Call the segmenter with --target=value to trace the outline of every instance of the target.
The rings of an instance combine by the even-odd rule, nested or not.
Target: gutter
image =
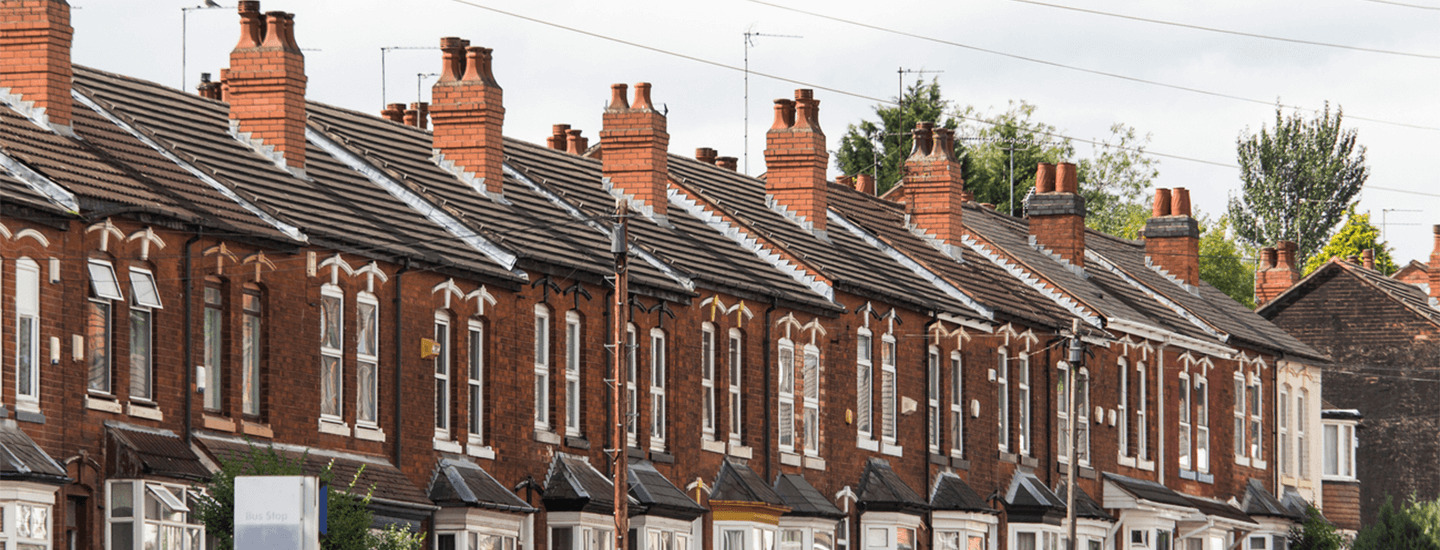
[[[1146,339],[1155,340],[1170,345],[1226,359],[1232,359],[1239,353],[1235,348],[1179,334],[1169,330],[1145,323],[1116,318],[1111,318],[1107,324],[1107,328],[1135,335]]]

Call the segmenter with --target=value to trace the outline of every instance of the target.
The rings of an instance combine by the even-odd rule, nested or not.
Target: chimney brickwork
[[[827,201],[826,196],[828,156],[825,137],[818,123],[818,100],[814,99],[812,90],[803,89],[795,91],[795,100],[775,100],[775,121],[767,135],[765,154],[766,168],[766,192],[778,206],[807,223],[814,230],[823,232],[826,228]]]
[[[1036,194],[1031,197],[1026,207],[1030,234],[1037,245],[1057,255],[1074,266],[1083,267],[1085,246],[1084,238],[1085,230],[1084,220],[1086,213],[1084,198],[1078,194],[1078,187],[1075,165],[1070,163],[1051,164],[1042,162],[1037,168]]]
[[[281,155],[289,167],[304,169],[306,146],[305,130],[306,126],[305,100],[306,82],[304,57],[294,38],[293,15],[285,12],[269,12],[261,15],[259,1],[244,0],[237,6],[241,19],[241,37],[230,56],[230,65],[226,80],[226,98],[230,106],[230,118],[238,125],[238,130]]]
[[[0,87],[28,102],[35,111],[31,116],[40,115],[53,126],[67,128],[72,125],[72,107],[71,90],[73,75],[71,52],[73,29],[70,24],[70,7],[65,0],[0,0],[0,52],[4,52],[0,64]]]
[[[1152,215],[1141,232],[1144,239],[1146,255],[1152,263],[1186,284],[1195,285],[1199,283],[1199,225],[1192,215],[1188,189],[1184,188],[1156,189]]]
[[[491,49],[469,46],[469,42],[455,37],[441,38],[442,66],[440,78],[433,86],[429,112],[432,129],[432,145],[445,165],[465,178],[474,179],[473,184],[489,193],[503,194],[503,123],[504,117],[503,92],[493,76]]]
[[[1279,241],[1274,248],[1265,248],[1261,250],[1261,260],[1255,275],[1255,301],[1257,306],[1261,306],[1271,301],[1299,281],[1299,270],[1295,263],[1296,244],[1288,241]]]
[[[1436,225],[1432,228],[1434,236],[1434,245],[1430,256],[1428,265],[1429,295],[1433,303],[1440,299],[1440,225]]]
[[[662,217],[667,213],[668,198],[666,190],[668,182],[668,135],[666,117],[656,109],[651,100],[651,84],[637,83],[634,90],[634,102],[628,102],[626,98],[627,85],[621,84],[612,85],[612,97],[602,117],[601,146],[603,150],[602,169],[612,188],[631,197],[652,211],[654,215]]]
[[[954,139],[953,131],[945,128],[935,128],[933,123],[922,122],[913,131],[913,150],[905,162],[904,184],[907,196],[907,210],[911,223],[925,233],[948,245],[958,245],[963,232],[962,218],[964,198],[964,188],[960,163],[953,155]]]

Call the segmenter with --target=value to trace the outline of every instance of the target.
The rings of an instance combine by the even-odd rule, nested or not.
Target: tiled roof
[[[1011,481],[1004,498],[1007,507],[1048,508],[1065,509],[1065,500],[1058,496],[1031,472],[1017,471]]]
[[[1186,496],[1192,507],[1209,517],[1228,520],[1235,523],[1254,525],[1259,525],[1243,511],[1229,503],[1211,499],[1191,496]]]
[[[928,509],[928,505],[921,496],[898,477],[887,460],[872,457],[867,462],[856,489],[858,507],[863,511],[896,511],[918,513]]]
[[[1386,276],[1375,270],[1336,259],[1332,259],[1303,280],[1292,287],[1292,291],[1314,280],[1323,280],[1322,271],[1329,272],[1340,271],[1348,274],[1373,287],[1429,322],[1440,326],[1440,310],[1430,304],[1430,298],[1425,289]],[[1287,291],[1271,303],[1278,303],[1285,299],[1290,292]]]
[[[231,136],[226,104],[139,80],[76,67],[76,87],[148,135],[161,146],[286,223],[296,226],[315,244],[367,256],[408,257],[502,281],[517,281],[515,274],[422,215],[312,143],[307,150],[306,179],[281,168]]]
[[[1112,522],[1117,520],[1104,510],[1105,509],[1080,487],[1076,484],[1075,510],[1076,518],[1093,519]],[[1068,502],[1067,484],[1062,481],[1057,484],[1054,493],[1064,502]]]
[[[1252,478],[1247,481],[1243,500],[1241,506],[1245,514],[1252,516],[1276,517],[1300,521],[1304,519],[1303,511],[1299,514],[1284,505],[1257,480]]]
[[[325,449],[285,444],[275,444],[270,448],[282,458],[299,463],[303,475],[320,475],[329,465],[334,483],[347,486],[355,479],[355,492],[362,493],[373,489],[372,497],[378,502],[415,508],[431,509],[434,505],[425,491],[413,484],[405,474],[387,460],[378,457],[333,451]],[[195,438],[218,462],[242,460],[256,452],[267,452],[267,448],[244,439],[201,432]]]
[[[818,517],[836,519],[843,518],[845,514],[805,479],[801,474],[782,474],[778,475],[774,485],[774,489],[786,506],[792,510],[785,515],[791,516]]]
[[[545,490],[542,496],[545,509],[549,511],[579,511],[603,514],[612,513],[614,508],[614,483],[582,457],[557,452],[551,464],[545,483]],[[629,503],[638,504],[632,496]]]
[[[628,479],[630,496],[640,503],[644,514],[668,517],[685,521],[691,521],[705,514],[705,508],[699,505],[660,473],[649,461],[640,460],[630,462]]]
[[[526,513],[535,512],[534,508],[502,485],[481,467],[470,462],[447,459],[441,459],[432,478],[428,494],[430,499],[440,505],[455,505],[470,506],[509,512]]]
[[[1146,500],[1156,503],[1187,508],[1195,508],[1194,504],[1186,497],[1154,481],[1138,479],[1106,472],[1102,474],[1105,480],[1113,483],[1122,490],[1139,500]]]
[[[36,444],[29,436],[22,431],[15,419],[0,419],[0,452],[0,479],[31,480],[62,484],[70,482],[65,469]]]
[[[744,464],[726,458],[721,466],[709,496],[710,501],[750,502],[776,506],[785,506],[783,499],[752,470]]]
[[[938,476],[932,489],[929,505],[933,511],[950,511],[979,512],[998,515],[999,511],[992,507],[966,483],[957,475],[952,472],[942,472]]]
[[[140,473],[165,477],[201,481],[209,479],[211,474],[192,449],[184,440],[173,432],[117,423],[107,423],[108,434],[119,446],[122,453],[131,454],[140,468]]]

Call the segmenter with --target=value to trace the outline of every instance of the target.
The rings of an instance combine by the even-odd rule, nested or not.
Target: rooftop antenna
[[[750,48],[754,46],[754,37],[796,38],[797,39],[804,37],[797,35],[773,34],[756,32],[747,30],[744,34],[744,153],[744,173],[749,175],[748,160],[749,149],[748,145],[749,125],[748,127],[749,113],[748,86],[749,73],[748,68],[748,53]]]
[[[412,46],[387,46],[380,48],[381,55],[380,60],[381,76],[382,106],[388,104],[387,90],[386,85],[386,58],[388,53],[392,51],[403,50],[438,50],[438,47]]]
[[[417,81],[416,82],[416,90],[417,94],[416,99],[417,103],[422,101],[423,97],[423,92],[422,94],[424,80],[428,78],[436,78],[440,76],[439,73],[429,73],[421,72],[416,74]]]
[[[1382,233],[1382,243],[1388,243],[1387,230],[1388,223],[1387,218],[1388,213],[1392,212],[1409,213],[1418,213],[1423,211],[1416,209],[1402,209],[1388,208],[1386,209],[1382,209],[1382,221],[1381,225]],[[1420,225],[1413,223],[1398,223],[1393,225],[1408,226]]]
[[[903,109],[904,93],[904,78],[906,74],[916,74],[920,75],[929,74],[936,74],[943,73],[943,70],[907,69],[903,67],[899,67],[897,71],[897,78],[898,82],[897,93],[897,102]]]
[[[188,27],[188,16],[191,11],[216,9],[226,7],[220,5],[213,0],[205,0],[202,4],[190,7],[182,7],[182,80],[180,90],[185,91],[187,84],[187,69]]]

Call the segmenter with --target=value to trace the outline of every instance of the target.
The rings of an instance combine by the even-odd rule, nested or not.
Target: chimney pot
[[[611,85],[612,96],[609,104],[606,110],[625,110],[629,109],[629,103],[626,97],[626,93],[629,85],[621,83]]]
[[[1373,249],[1365,249],[1362,253],[1362,261],[1365,268],[1373,270],[1375,269],[1375,254]]]
[[[859,191],[868,195],[874,195],[876,192],[875,177],[871,174],[866,174],[862,173],[857,175],[855,181],[855,188]]]
[[[1055,191],[1055,165],[1050,163],[1042,163],[1038,163],[1036,177],[1035,190],[1037,194],[1051,193]]]
[[[794,125],[794,105],[793,101],[786,99],[775,99],[774,106],[775,118],[771,130],[783,130],[788,129]]]
[[[1191,206],[1190,197],[1188,189],[1182,187],[1178,187],[1173,189],[1171,196],[1172,200],[1171,211],[1171,215],[1191,217]]]
[[[1153,218],[1163,217],[1171,215],[1172,199],[1172,194],[1170,189],[1166,188],[1157,188],[1155,191],[1152,213]]]
[[[726,169],[733,172],[738,170],[738,157],[730,156],[717,157],[715,162],[716,166]]]
[[[987,210],[994,211],[996,210],[996,205],[992,203],[981,203],[980,206],[985,209]]]
[[[381,112],[382,117],[393,122],[404,123],[405,105],[401,103],[389,103]]]
[[[1276,260],[1277,256],[1276,249],[1272,247],[1261,248],[1260,263],[1259,269],[1263,271],[1276,267]]]
[[[552,127],[552,132],[551,136],[547,137],[547,147],[551,149],[562,150],[567,149],[567,132],[570,128],[570,124],[554,124]]]
[[[707,164],[715,164],[718,154],[715,149],[707,147],[696,148],[695,157],[699,162]]]
[[[567,131],[567,152],[577,155],[583,155],[588,149],[588,138],[582,137],[582,131],[578,129],[571,129]]]
[[[930,155],[933,144],[933,123],[925,122],[916,123],[916,129],[912,130],[912,148],[911,157],[925,157]]]
[[[1294,262],[1295,243],[1287,241],[1279,241],[1274,248],[1266,248],[1261,250],[1261,265],[1255,276],[1255,298],[1257,305],[1262,305],[1271,301],[1296,283],[1299,279],[1299,271]]]
[[[631,107],[633,109],[645,109],[654,110],[651,98],[651,83],[645,82],[635,84],[635,99]]]
[[[1056,165],[1056,174],[1055,178],[1056,186],[1056,192],[1074,194],[1078,193],[1076,165],[1072,163],[1060,163]]]

